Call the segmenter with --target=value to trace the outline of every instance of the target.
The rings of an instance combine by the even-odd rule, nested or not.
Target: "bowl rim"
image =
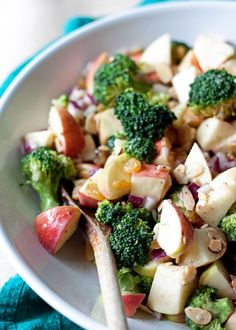
[[[93,32],[96,29],[108,26],[114,22],[118,22],[133,16],[149,13],[154,10],[159,11],[189,9],[200,8],[216,9],[216,7],[229,10],[234,8],[236,11],[236,2],[232,1],[228,1],[215,0],[202,2],[196,1],[186,2],[188,1],[174,1],[152,4],[141,7],[133,7],[99,19],[84,26],[66,35],[61,37],[43,50],[29,63],[24,68],[11,83],[0,99],[0,114],[6,109],[11,98],[20,86],[41,62],[46,58],[53,55],[69,44],[81,37]],[[62,297],[47,286],[46,282],[40,279],[40,276],[35,273],[13,245],[5,232],[0,217],[0,247],[2,252],[20,275],[39,296],[51,306],[76,324],[89,329],[105,330],[106,326],[93,319],[68,303]]]

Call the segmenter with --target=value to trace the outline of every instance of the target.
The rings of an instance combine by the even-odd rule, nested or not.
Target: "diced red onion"
[[[91,104],[96,105],[96,103],[93,96],[91,94],[87,93],[87,95],[90,100]]]
[[[161,258],[163,258],[167,256],[164,250],[160,249],[154,249],[156,250],[152,250],[151,253],[151,260],[157,260]]]
[[[135,208],[139,208],[143,206],[144,201],[144,197],[137,196],[131,195],[130,194],[128,200]]]
[[[192,182],[193,183],[189,183],[187,186],[191,193],[195,201],[195,203],[198,199],[198,192],[197,192],[200,187],[201,186],[199,186],[196,184]]]
[[[75,101],[70,100],[69,103],[73,105],[74,108],[81,111],[82,110],[84,109]]]
[[[29,143],[25,141],[24,137],[22,140],[21,147],[22,153],[25,154],[32,152],[33,150]]]
[[[89,175],[89,177],[93,176],[100,168],[95,168],[93,169],[92,169],[88,171]]]
[[[222,172],[233,167],[236,167],[236,160],[232,159],[229,159],[224,153],[218,152],[209,160],[209,165],[213,172],[217,174]]]

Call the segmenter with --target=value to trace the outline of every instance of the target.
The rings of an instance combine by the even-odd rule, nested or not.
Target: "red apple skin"
[[[143,164],[141,170],[132,174],[132,176],[150,177],[158,178],[162,179],[166,179],[167,178],[169,174],[169,170],[167,167],[163,166],[158,166],[150,164]]]
[[[174,203],[170,202],[175,209],[178,216],[181,224],[182,234],[183,240],[182,238],[183,243],[181,251],[181,255],[185,253],[188,249],[192,243],[193,240],[194,230],[191,223],[190,222],[187,218],[181,211]]]
[[[97,200],[96,200],[89,196],[88,196],[81,192],[78,192],[79,199],[79,203],[82,207],[83,206],[94,209],[97,208],[98,204],[98,202],[101,202]]]
[[[144,299],[145,298],[145,294],[139,293],[138,294],[132,293],[122,293],[122,299],[125,312],[126,316],[129,317],[133,317],[140,305]]]
[[[101,65],[107,62],[109,58],[107,53],[106,52],[102,52],[90,65],[86,76],[86,82],[85,80],[87,92],[88,91],[91,94],[93,94],[94,85],[93,80],[94,82],[94,77],[96,72]]]
[[[77,156],[82,150],[85,144],[84,136],[82,131],[79,125],[73,116],[64,108],[60,107],[52,109],[54,117],[51,117],[51,123],[49,123],[57,138],[62,146],[62,150],[65,155],[73,158]],[[57,120],[61,122],[62,132],[58,132],[54,126],[53,122]]]
[[[62,245],[61,243],[63,239],[64,235],[70,231],[72,225],[76,230],[76,227],[80,217],[80,212],[78,208],[74,206],[58,206],[47,210],[37,215],[34,221],[34,225],[37,236],[39,241],[42,245],[49,253],[54,254],[57,252]],[[74,230],[71,234],[73,234]]]

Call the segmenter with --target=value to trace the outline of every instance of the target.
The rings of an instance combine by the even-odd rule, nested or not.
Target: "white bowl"
[[[41,247],[35,235],[32,223],[38,208],[38,204],[30,191],[19,186],[22,181],[19,162],[20,156],[19,149],[20,139],[26,132],[43,128],[47,125],[47,118],[50,100],[72,86],[86,63],[104,50],[111,52],[140,45],[144,46],[162,33],[169,32],[173,38],[191,43],[199,33],[204,33],[216,38],[236,42],[235,27],[236,3],[230,2],[173,2],[169,3],[135,9],[101,20],[81,29],[58,41],[40,55],[20,73],[1,100],[0,120],[0,242],[2,251],[6,253],[10,261],[19,273],[34,290],[47,302],[74,322],[88,329],[105,330],[105,326],[93,319],[90,315],[99,292],[99,287],[95,267],[85,262],[82,251],[80,232],[70,241],[56,257],[51,256]],[[130,329],[155,329],[159,327],[163,330],[168,329],[184,329],[183,325],[162,321],[160,325],[157,321],[142,314],[140,319],[129,320]]]

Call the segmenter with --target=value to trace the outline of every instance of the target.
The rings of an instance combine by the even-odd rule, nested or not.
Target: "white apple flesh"
[[[215,118],[208,118],[201,123],[197,130],[197,141],[201,147],[205,152],[210,150],[216,152],[231,152],[236,151],[236,128],[228,122]]]
[[[191,245],[185,254],[181,255],[178,263],[181,265],[191,265],[197,268],[207,265],[221,258],[224,254],[226,250],[227,243],[225,238],[223,234],[219,229],[211,227],[203,227],[199,229],[197,228],[194,229],[194,234],[193,241]]]
[[[56,137],[55,141],[56,145],[56,148],[59,153],[62,152],[67,156],[72,157],[76,157],[82,150],[84,146],[84,137],[81,129],[79,125],[72,115],[63,107],[55,107],[55,106],[51,108],[49,115],[49,126],[54,133]]]
[[[96,119],[97,126],[99,133],[99,138],[100,144],[106,144],[108,138],[118,132],[123,132],[123,128],[119,119],[115,116],[113,107],[110,109],[106,109],[106,111],[101,112],[95,115],[95,121]]]
[[[54,144],[54,140],[55,136],[51,130],[41,130],[43,131],[38,131],[27,133],[24,138],[24,143],[32,150],[33,150],[39,147],[45,147],[52,148]]]
[[[177,73],[173,78],[172,82],[179,101],[182,104],[187,104],[189,97],[190,86],[193,82],[197,75],[197,71],[196,71],[195,67],[192,66],[188,68],[187,69]]]
[[[107,199],[112,200],[117,199],[121,197],[130,193],[131,187],[131,174],[125,171],[125,166],[130,158],[124,153],[117,156],[111,155],[107,160],[104,167],[99,174],[98,179],[98,189]]]
[[[222,298],[227,297],[230,299],[235,300],[236,298],[236,293],[233,289],[230,283],[230,280],[229,275],[227,271],[220,260],[218,260],[210,265],[201,275],[199,281],[199,285],[206,285],[217,289],[217,295]]]
[[[178,207],[169,200],[164,200],[162,206],[161,216],[160,221],[154,228],[155,236],[160,246],[165,252],[168,256],[172,258],[176,258],[183,254],[190,248],[193,238],[193,228],[191,224],[184,214],[180,211]]]
[[[164,34],[155,40],[145,49],[140,58],[140,63],[144,64],[146,73],[147,72],[151,72],[154,68],[155,69],[158,64],[163,63],[169,65],[171,65],[171,42],[170,35],[168,34]]]
[[[228,330],[235,330],[236,328],[236,309],[231,315],[227,321],[226,320],[225,329]]]
[[[215,177],[211,183],[204,189],[200,188],[198,191],[198,195],[199,199],[196,205],[196,212],[205,222],[214,227],[217,227],[221,219],[224,217],[231,206],[236,200],[236,167],[227,170]]]
[[[187,301],[193,292],[196,287],[196,275],[197,273],[195,268],[191,266],[177,266],[170,263],[163,263],[158,266],[155,275],[151,288],[147,303],[147,306],[154,311],[162,313],[171,315],[175,315],[183,312]]]
[[[207,36],[203,35],[199,35],[195,41],[194,46],[194,53],[200,65],[200,66],[204,72],[210,69],[216,69],[220,67],[224,62],[232,56],[234,55],[234,47],[224,42],[215,40],[212,39]]]
[[[137,172],[132,174],[131,181],[131,195],[143,197],[147,197],[149,196],[155,198],[157,203],[162,199],[169,188],[171,184],[171,179],[169,174],[170,170],[168,167],[159,165],[159,166],[148,164],[144,164],[141,169],[141,170]]]
[[[77,228],[78,223],[81,214],[79,209],[74,206],[59,206],[47,210],[37,215],[35,219],[34,224],[35,230],[39,241],[42,245],[49,253],[54,254],[58,251],[73,234]]]
[[[185,165],[185,169],[186,177],[188,182],[193,182],[200,186],[206,184],[210,183],[212,180],[212,176],[208,165],[203,153],[197,144],[198,143],[194,143],[189,153],[184,165]]]

